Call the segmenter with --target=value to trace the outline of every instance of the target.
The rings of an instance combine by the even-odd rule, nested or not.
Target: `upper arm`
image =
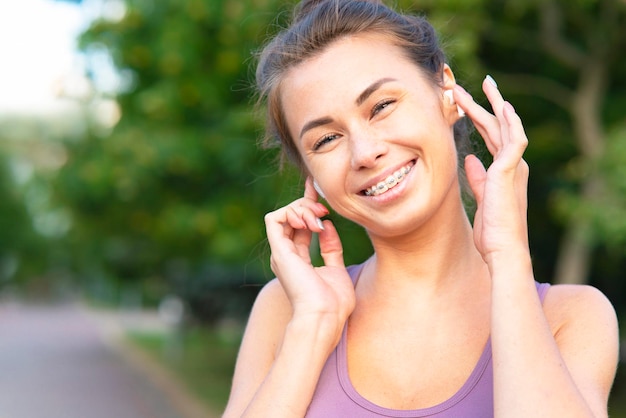
[[[608,399],[615,376],[619,354],[619,342],[617,318],[613,307],[607,298],[598,290],[590,286],[568,285],[559,285],[550,287],[544,303],[544,308],[562,357],[576,386],[596,416],[606,416]]]
[[[285,328],[291,317],[291,305],[280,283],[275,279],[263,287],[257,298],[250,314],[237,359],[233,379],[229,402],[224,416],[241,416],[241,415],[269,372],[283,338]]]

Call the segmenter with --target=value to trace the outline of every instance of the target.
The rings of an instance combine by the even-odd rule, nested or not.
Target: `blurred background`
[[[300,195],[303,179],[291,168],[280,169],[276,151],[257,147],[263,124],[253,108],[254,51],[287,20],[291,3],[281,0],[22,0],[0,4],[0,305],[24,306],[78,303],[93,312],[152,314],[163,327],[124,327],[125,338],[169,369],[208,409],[218,412],[225,406],[236,351],[249,309],[262,284],[271,278],[268,247],[264,237],[263,215]],[[623,319],[626,309],[626,0],[395,0],[400,8],[425,14],[440,33],[458,82],[484,103],[479,85],[486,74],[491,74],[522,117],[530,142],[526,155],[531,168],[529,191],[530,240],[537,280],[558,283],[587,283],[602,289]],[[348,264],[363,261],[371,251],[360,229],[337,218]],[[611,400],[611,416],[626,416],[626,381],[620,369]]]

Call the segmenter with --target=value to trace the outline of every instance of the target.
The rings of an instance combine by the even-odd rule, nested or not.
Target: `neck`
[[[368,275],[374,280],[369,280],[377,292],[396,291],[400,292],[408,286],[419,286],[427,293],[441,293],[442,289],[472,281],[484,272],[484,263],[473,242],[473,229],[460,203],[452,215],[441,213],[440,219],[433,219],[425,225],[405,236],[388,238],[378,237],[371,237],[375,253],[368,266]]]

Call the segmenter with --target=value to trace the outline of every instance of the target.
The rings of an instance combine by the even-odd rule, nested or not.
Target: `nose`
[[[388,150],[388,146],[385,141],[380,138],[378,138],[370,132],[363,132],[362,130],[360,134],[354,135],[350,138],[351,156],[351,163],[352,169],[357,170],[365,168],[370,168],[374,166],[380,158],[386,154]]]

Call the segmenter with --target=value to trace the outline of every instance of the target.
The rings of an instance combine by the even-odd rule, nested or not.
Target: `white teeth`
[[[384,180],[373,186],[365,191],[366,196],[376,196],[386,192],[390,189],[394,187],[401,182],[404,178],[412,169],[413,163],[411,163],[395,172]]]

